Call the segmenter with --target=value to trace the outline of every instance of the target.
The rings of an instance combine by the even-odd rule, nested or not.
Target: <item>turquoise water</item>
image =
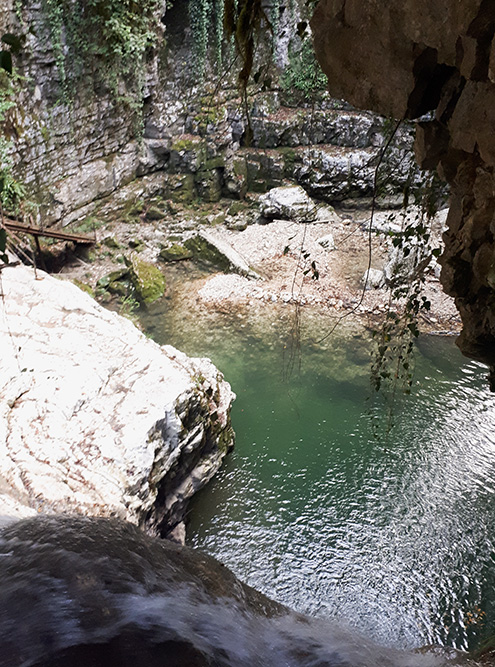
[[[214,481],[194,500],[189,513],[188,543],[218,557],[243,580],[272,597],[300,611],[345,622],[386,645],[408,648],[434,643],[473,649],[495,626],[495,399],[487,390],[482,366],[463,359],[450,338],[426,337],[420,339],[416,355],[416,380],[412,397],[402,397],[394,408],[394,424],[387,436],[388,413],[384,406],[370,400],[368,339],[357,329],[338,329],[324,349],[303,339],[301,352],[289,378],[291,341],[289,332],[292,321],[288,311],[256,314],[245,311],[220,315],[170,309],[150,311],[143,322],[159,342],[170,343],[195,356],[209,356],[224,373],[238,395],[231,415],[237,436],[236,449]]]

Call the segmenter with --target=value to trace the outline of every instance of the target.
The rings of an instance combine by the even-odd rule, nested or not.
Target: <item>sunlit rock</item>
[[[116,515],[164,533],[182,520],[187,500],[213,476],[233,442],[229,411],[233,396],[230,387],[208,359],[192,359],[170,346],[160,347],[141,333],[130,321],[100,307],[91,297],[73,285],[25,267],[3,269],[0,335],[2,352],[0,368],[0,488],[23,506],[42,512],[74,511],[92,515]]]

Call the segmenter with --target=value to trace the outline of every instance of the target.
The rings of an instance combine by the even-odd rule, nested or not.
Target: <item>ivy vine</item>
[[[161,0],[143,0],[139,2],[132,0],[42,0],[43,15],[53,51],[59,75],[61,101],[69,105],[79,84],[91,82],[95,89],[104,86],[110,89],[116,103],[124,103],[134,115],[139,115],[143,105],[144,71],[147,50],[156,44],[161,5]]]

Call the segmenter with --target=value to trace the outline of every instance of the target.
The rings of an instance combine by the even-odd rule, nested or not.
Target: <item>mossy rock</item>
[[[180,261],[192,258],[194,253],[189,249],[182,245],[178,243],[174,243],[166,248],[164,248],[160,251],[159,256],[162,260],[169,262]]]
[[[128,241],[128,246],[137,252],[141,252],[144,248],[145,246],[144,242],[140,239],[132,239]]]
[[[145,220],[150,221],[156,221],[161,220],[167,215],[163,210],[156,206],[151,206],[145,210],[144,215]]]
[[[174,174],[167,177],[167,195],[173,202],[183,204],[190,204],[197,198],[193,174]]]
[[[212,264],[223,271],[228,272],[230,271],[230,263],[227,258],[206,240],[198,234],[184,241],[184,245],[191,250],[196,260],[209,264]]]
[[[204,170],[198,171],[195,175],[195,183],[200,199],[206,202],[217,202],[220,200],[222,192],[222,179],[221,170],[218,169],[208,170],[209,171]]]
[[[210,223],[212,226],[216,226],[224,224],[226,220],[226,216],[224,213],[220,213],[218,214],[212,218]]]
[[[149,305],[161,298],[165,291],[166,283],[165,278],[158,267],[137,257],[133,257],[127,261],[130,272],[130,277],[137,299],[145,305]]]
[[[246,210],[246,203],[239,201],[234,201],[230,206],[227,212],[229,216],[236,216],[240,213]]]
[[[107,237],[102,240],[102,244],[111,249],[120,249],[121,245],[119,243],[114,237],[110,236],[108,237]]]
[[[223,156],[219,155],[217,156],[205,161],[203,168],[205,170],[210,170],[214,169],[223,168],[225,167],[225,160]]]
[[[114,271],[104,276],[97,281],[96,288],[96,293],[101,296],[105,292],[112,294],[122,296],[127,296],[132,288],[129,269],[125,268]]]
[[[75,284],[78,288],[87,293],[92,297],[94,298],[95,297],[95,293],[92,287],[88,284],[84,282],[77,279],[73,279],[73,284]]]
[[[124,269],[120,269],[113,271],[99,279],[96,284],[99,288],[106,289],[113,283],[127,278],[129,274],[129,270],[126,268]]]

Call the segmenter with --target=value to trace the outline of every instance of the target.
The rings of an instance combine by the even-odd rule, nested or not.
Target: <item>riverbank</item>
[[[136,220],[117,215],[105,226],[95,231],[96,245],[89,258],[71,256],[60,272],[62,276],[87,286],[95,292],[99,300],[118,308],[118,301],[130,304],[125,295],[116,297],[101,288],[106,276],[122,269],[124,258],[136,256],[159,267],[168,282],[166,297],[173,298],[174,275],[180,262],[182,298],[187,293],[189,305],[212,310],[241,309],[277,303],[283,306],[298,306],[325,314],[330,323],[345,317],[359,318],[366,325],[377,326],[391,307],[390,291],[385,284],[386,274],[397,255],[392,237],[410,223],[417,211],[382,211],[375,213],[371,233],[369,229],[370,211],[355,209],[337,210],[323,206],[318,219],[308,222],[292,219],[267,219],[261,215],[259,197],[253,196],[236,206],[229,200],[196,208],[174,207],[174,212],[152,219],[145,213]],[[432,261],[426,271],[422,294],[431,304],[430,310],[420,312],[419,323],[420,331],[453,334],[460,331],[460,321],[453,300],[442,292],[438,269]],[[186,252],[180,260],[166,251],[183,247],[184,240],[197,233],[204,234],[221,248],[229,248],[258,275],[258,279],[220,270],[216,266]],[[441,211],[432,225],[432,247],[440,246],[446,211]],[[194,268],[198,264],[207,270],[199,278]],[[365,288],[364,277],[369,267],[371,271]],[[187,290],[182,284],[186,280]]]

